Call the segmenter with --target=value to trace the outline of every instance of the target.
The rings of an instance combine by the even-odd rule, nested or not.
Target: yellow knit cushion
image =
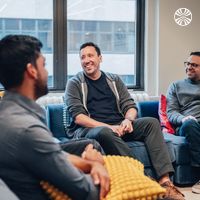
[[[156,182],[144,175],[144,166],[138,161],[134,159],[129,157],[119,156],[104,156],[105,165],[108,171],[110,178],[111,183],[109,192],[104,200],[147,200],[145,199],[151,200],[155,199],[155,200],[159,197],[163,196],[165,194],[166,190],[163,188]],[[41,182],[42,186],[50,196],[53,200],[70,200],[67,196],[48,183],[46,182]]]
[[[147,200],[156,199],[164,195],[166,191],[164,188],[163,188],[156,182],[144,175],[144,166],[138,161],[134,159],[129,157],[117,156],[106,156],[104,160],[105,160],[105,164],[111,179],[110,191],[107,195],[105,199],[106,200],[142,200],[149,199]]]
[[[52,185],[45,181],[41,181],[40,184],[44,190],[45,190],[48,195],[49,195],[50,199],[55,200],[71,200],[71,198],[70,198],[65,194]]]
[[[0,100],[4,95],[4,91],[0,91]]]

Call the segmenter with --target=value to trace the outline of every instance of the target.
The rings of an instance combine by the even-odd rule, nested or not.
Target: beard
[[[199,78],[193,69],[186,69],[186,73],[189,80],[190,79],[192,81],[198,81],[199,79]]]
[[[37,100],[38,98],[43,96],[47,94],[48,94],[48,89],[47,82],[45,83],[40,80],[42,79],[38,79],[35,83],[35,96]]]

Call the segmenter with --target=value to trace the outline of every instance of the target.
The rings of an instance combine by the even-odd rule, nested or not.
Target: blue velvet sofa
[[[164,133],[164,136],[165,140],[168,140],[172,142],[172,146],[173,148],[172,150],[175,156],[175,162],[173,163],[175,171],[175,173],[173,179],[176,184],[181,185],[191,185],[198,181],[198,176],[191,167],[190,164],[190,156],[188,144],[185,138],[186,137],[183,137],[166,133]],[[146,101],[142,102],[137,102],[138,108],[138,117],[144,117],[149,116],[157,118],[159,120],[158,110],[159,102],[157,101]]]
[[[175,169],[175,173],[173,177],[174,183],[180,185],[187,185],[194,184],[197,180],[197,176],[192,170],[190,166],[190,157],[188,149],[188,145],[184,137],[181,137],[169,134],[164,134],[165,139],[170,155],[170,157]],[[46,106],[47,124],[50,129],[55,137],[59,139],[62,142],[66,142],[71,139],[67,138],[66,132],[70,117],[68,113],[64,104],[60,103],[58,104],[50,104]],[[133,156],[144,164],[146,174],[151,176],[155,178],[155,173],[147,151],[143,142],[131,141],[132,142],[127,142],[128,146],[132,149]],[[146,101],[137,103],[138,109],[138,117],[142,117],[149,116],[159,119],[158,114],[158,101]]]

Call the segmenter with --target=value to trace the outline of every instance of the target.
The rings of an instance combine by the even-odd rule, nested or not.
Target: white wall
[[[187,58],[191,51],[200,51],[200,44],[199,40],[200,30],[200,0],[148,0],[146,7],[147,14],[146,19],[146,32],[145,65],[145,91],[150,95],[159,95],[163,92],[165,94],[169,84],[176,80],[185,78],[185,75],[183,63]],[[184,27],[176,24],[174,20],[174,15],[175,11],[180,8],[188,8],[192,13],[192,21],[189,25]]]

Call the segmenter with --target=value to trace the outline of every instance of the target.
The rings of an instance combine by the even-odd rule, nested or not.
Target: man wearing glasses
[[[177,134],[181,136],[185,136],[189,144],[191,157],[191,165],[200,177],[200,52],[192,52],[186,62],[184,62],[187,78],[183,80],[177,81],[171,84],[168,89],[167,96],[167,114],[170,121],[176,128]],[[196,193],[200,194],[200,181],[192,187],[192,191]]]

